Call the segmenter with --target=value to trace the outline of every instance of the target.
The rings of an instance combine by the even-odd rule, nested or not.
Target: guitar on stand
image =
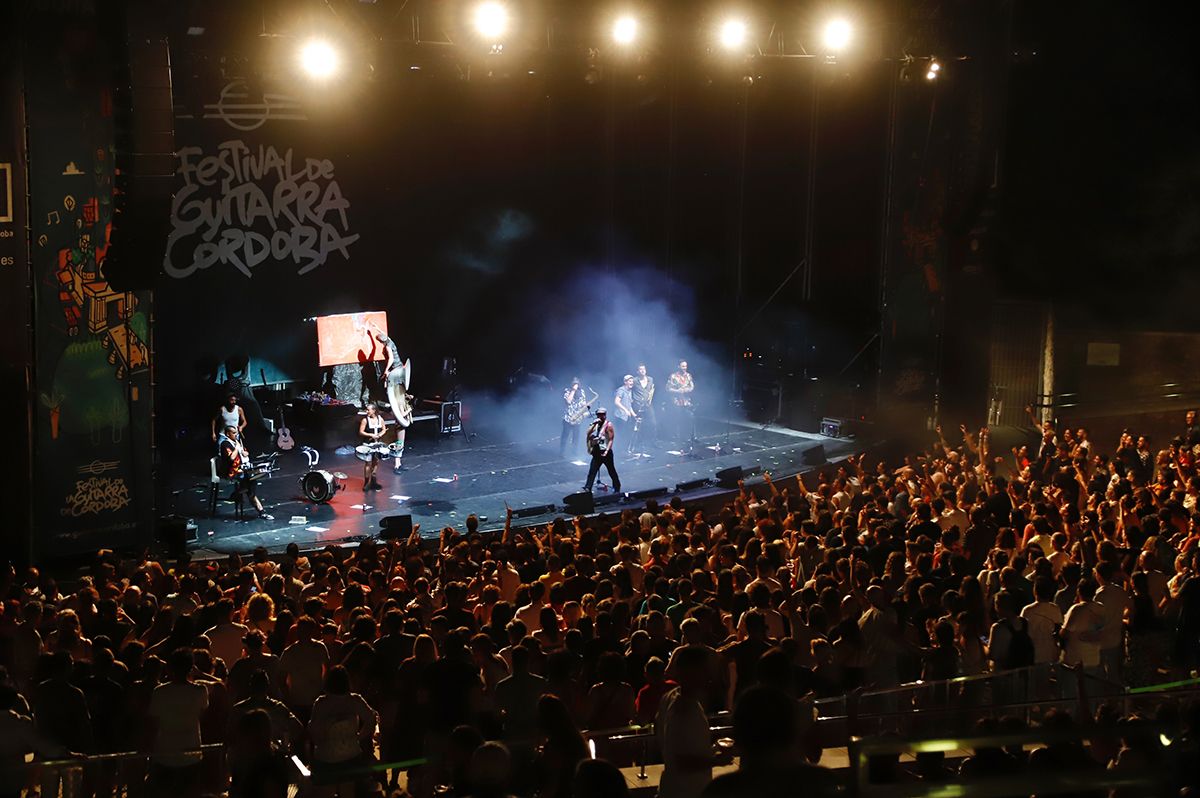
[[[295,446],[295,442],[288,427],[284,419],[283,409],[281,404],[280,411],[280,427],[276,439],[276,444],[277,448],[283,451],[291,451]]]
[[[276,447],[282,451],[291,451],[295,446],[295,441],[291,434],[290,430],[286,425],[283,412],[283,402],[279,403],[279,427],[276,433],[275,442]],[[260,368],[260,376],[262,377],[264,385],[266,386],[265,371]]]

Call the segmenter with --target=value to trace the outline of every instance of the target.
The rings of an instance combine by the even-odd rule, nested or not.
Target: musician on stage
[[[586,483],[583,487],[584,491],[591,492],[596,477],[602,464],[606,467],[614,492],[620,492],[620,479],[615,469],[613,449],[616,436],[614,425],[607,419],[607,412],[605,408],[599,408],[596,412],[596,418],[589,427],[587,434],[587,446],[592,458]]]
[[[692,376],[688,371],[688,365],[686,360],[680,360],[676,371],[670,375],[667,386],[668,392],[672,395],[674,408],[676,435],[677,440],[694,440],[694,409],[692,401],[692,395],[695,386]]]
[[[644,443],[647,437],[653,439],[657,437],[657,427],[653,403],[655,387],[653,378],[648,375],[646,365],[642,363],[637,366],[632,393],[633,410],[636,418],[638,429],[631,442],[631,450],[640,453],[644,453]]]
[[[634,377],[630,374],[626,374],[623,379],[623,383],[617,390],[614,397],[615,411],[615,426],[619,428],[620,435],[630,441],[627,447],[627,451],[631,450],[633,438],[631,432],[635,425],[637,418],[633,408],[633,395]]]
[[[366,415],[360,420],[359,435],[367,445],[379,443],[386,430],[386,424],[383,417],[379,415],[378,408],[374,401],[366,404]],[[378,489],[382,487],[375,477],[381,457],[379,453],[371,452],[364,461],[363,490]]]
[[[241,435],[247,425],[244,409],[238,404],[238,393],[228,392],[225,401],[218,409],[211,422],[212,442],[217,442],[224,429],[231,426]]]
[[[594,391],[589,392],[593,395],[588,399],[588,391],[582,384],[580,378],[574,376],[569,386],[563,391],[564,411],[562,418],[562,429],[560,437],[560,458],[565,455],[568,439],[573,451],[577,449],[581,426],[588,413],[590,404],[597,396]]]
[[[374,332],[375,338],[385,349],[386,356],[383,381],[391,410],[397,422],[397,435],[394,447],[395,457],[393,468],[396,473],[400,471],[407,429],[412,423],[413,411],[407,392],[411,378],[411,360],[400,361],[397,344],[373,323],[367,322]]]
[[[218,438],[217,442],[220,473],[235,482],[233,498],[240,508],[243,496],[249,496],[260,517],[269,518],[256,494],[256,485],[251,458],[241,439],[238,428],[231,424],[225,426]]]

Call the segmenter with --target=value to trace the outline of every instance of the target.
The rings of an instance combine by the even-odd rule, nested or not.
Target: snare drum
[[[301,480],[302,493],[308,501],[315,503],[325,503],[331,500],[341,487],[339,475],[323,470],[313,470],[304,475]]]
[[[356,447],[355,452],[357,458],[365,462],[369,462],[372,458],[376,457],[383,459],[393,456],[393,450],[389,445],[379,442],[368,444],[363,444]]]

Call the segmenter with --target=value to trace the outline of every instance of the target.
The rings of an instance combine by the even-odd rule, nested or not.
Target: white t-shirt
[[[195,751],[202,747],[200,721],[208,705],[208,691],[204,686],[192,683],[169,682],[158,686],[152,691],[148,713],[157,725],[153,748],[153,758],[156,763],[170,767],[183,767],[201,762],[201,755],[180,752]]]
[[[323,695],[314,704],[308,729],[313,742],[313,757],[315,761],[326,763],[339,763],[354,759],[362,753],[360,739],[374,733],[377,723],[377,714],[358,693],[346,695]]]
[[[243,650],[243,638],[248,631],[247,627],[239,623],[225,622],[216,625],[205,632],[205,636],[211,641],[210,652],[214,657],[222,659],[228,668],[241,657]]]
[[[969,518],[966,512],[960,508],[956,507],[945,510],[937,520],[939,527],[944,531],[949,531],[952,527],[957,526],[960,532],[965,532],[969,524]]]
[[[680,763],[682,758],[692,756],[712,756],[712,747],[708,720],[702,706],[698,701],[683,696],[680,688],[675,688],[662,698],[656,721],[656,729],[664,764],[659,785],[658,798],[698,798],[712,779],[711,769],[684,770]]]
[[[1099,643],[1101,650],[1107,650],[1119,647],[1123,639],[1123,623],[1126,610],[1130,608],[1132,603],[1128,593],[1122,588],[1116,585],[1108,584],[1100,588],[1095,595],[1095,603],[1099,606],[1104,619],[1104,625]]]
[[[287,677],[289,688],[289,697],[291,705],[305,707],[310,706],[323,691],[324,672],[329,660],[328,652],[324,643],[317,641],[299,641],[286,649],[280,657],[279,666],[280,675]]]
[[[540,618],[541,610],[547,606],[544,600],[536,604],[528,604],[523,606],[517,610],[515,617],[525,625],[528,634],[531,635],[542,628]]]
[[[1100,663],[1100,646],[1098,640],[1083,640],[1081,636],[1085,634],[1096,635],[1104,628],[1104,617],[1100,607],[1093,601],[1075,604],[1069,609],[1064,620],[1064,629],[1068,632],[1062,662],[1067,665],[1081,664],[1086,667],[1098,667]]]
[[[1055,662],[1058,658],[1059,648],[1054,635],[1055,629],[1062,626],[1065,616],[1054,602],[1036,602],[1028,605],[1021,611],[1021,615],[1028,623],[1028,631],[1034,646],[1034,661],[1039,664]]]
[[[498,569],[498,578],[502,601],[503,600],[510,603],[514,600],[521,583],[520,575],[510,564]]]

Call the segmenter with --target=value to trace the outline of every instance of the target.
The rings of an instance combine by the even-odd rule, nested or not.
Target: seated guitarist
[[[260,517],[269,518],[257,496],[251,457],[243,444],[236,426],[228,425],[223,430],[217,441],[219,464],[219,472],[235,482],[233,498],[240,508],[243,496],[249,496]]]
[[[586,483],[583,487],[584,491],[591,492],[596,477],[602,464],[606,467],[614,492],[620,492],[620,479],[616,471],[614,463],[613,445],[615,441],[615,430],[613,425],[607,418],[606,408],[599,408],[596,412],[596,419],[589,427],[587,434],[587,446],[592,458]]]

